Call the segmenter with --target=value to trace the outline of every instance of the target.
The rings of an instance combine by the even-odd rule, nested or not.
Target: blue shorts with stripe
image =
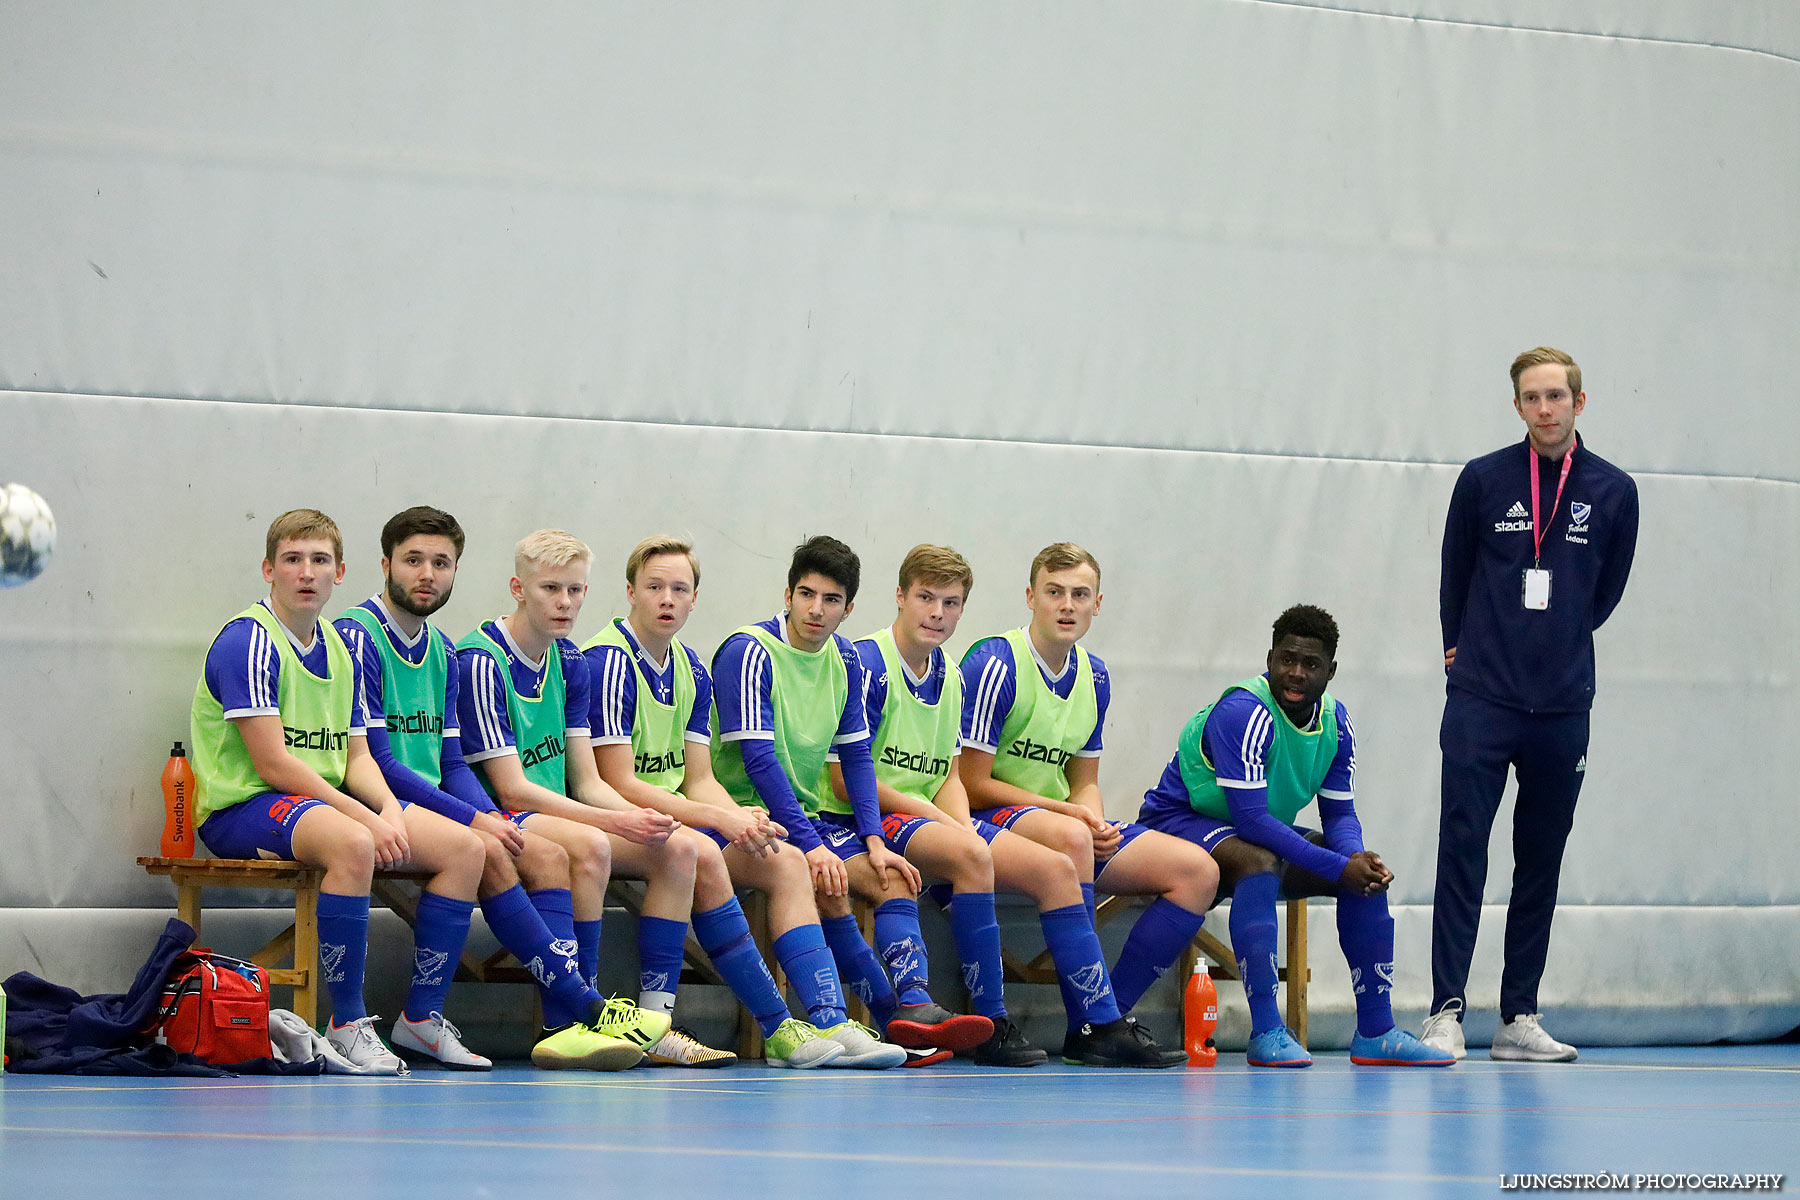
[[[330,807],[323,800],[307,796],[265,792],[211,814],[197,831],[202,841],[217,857],[240,859],[293,859],[292,836],[299,818],[316,806]]]
[[[867,845],[857,830],[852,816],[821,811],[812,821],[814,828],[824,843],[842,860],[846,862],[867,853]]]
[[[911,838],[921,829],[929,825],[941,823],[928,818],[889,812],[882,817],[883,840],[887,847],[897,853],[904,855]],[[1000,827],[976,817],[973,821],[974,831],[983,838],[984,842],[991,844],[1002,831]]]
[[[984,811],[981,815],[987,821],[1002,829],[1010,830],[1027,814],[1047,810],[1035,805],[1010,805]],[[1121,834],[1121,842],[1114,852],[1113,859],[1138,837],[1152,828],[1137,822],[1119,822],[1115,823]],[[1096,879],[1111,862],[1110,858],[1104,861],[1096,859],[1094,863]]]

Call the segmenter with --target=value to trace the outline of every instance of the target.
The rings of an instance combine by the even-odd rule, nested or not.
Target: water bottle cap
[[[172,747],[171,753],[171,757],[186,757],[184,745],[182,741],[175,741]]]

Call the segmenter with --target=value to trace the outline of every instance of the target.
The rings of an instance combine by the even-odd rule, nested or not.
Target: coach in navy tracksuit
[[[1440,740],[1443,755],[1439,844],[1433,925],[1434,1006],[1422,1034],[1428,1043],[1463,1056],[1461,1016],[1485,881],[1489,838],[1510,766],[1519,780],[1513,834],[1515,870],[1508,912],[1500,999],[1502,1020],[1491,1054],[1496,1059],[1568,1062],[1577,1052],[1543,1031],[1537,1013],[1537,990],[1546,960],[1562,856],[1584,774],[1595,676],[1592,634],[1611,614],[1626,587],[1638,530],[1638,499],[1634,480],[1576,439],[1575,419],[1585,405],[1578,365],[1563,351],[1542,347],[1520,355],[1511,367],[1516,409],[1528,427],[1528,439],[1468,463],[1454,488],[1443,542],[1440,605],[1448,683]]]

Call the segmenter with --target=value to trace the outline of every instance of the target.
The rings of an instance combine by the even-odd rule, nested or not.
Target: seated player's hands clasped
[[[1108,860],[1119,850],[1122,840],[1122,831],[1116,823],[1108,822],[1102,819],[1098,827],[1093,829],[1094,854],[1097,860],[1103,862]]]
[[[1364,850],[1350,856],[1340,880],[1345,890],[1364,896],[1372,896],[1385,891],[1395,876],[1386,868],[1377,854]]]
[[[661,812],[646,808],[636,808],[628,812],[612,813],[607,830],[629,841],[646,846],[657,846],[665,842],[680,825],[675,819]]]

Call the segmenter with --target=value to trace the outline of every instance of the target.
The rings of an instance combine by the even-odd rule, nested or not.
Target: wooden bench
[[[204,889],[223,887],[290,891],[294,893],[294,921],[251,956],[251,961],[269,970],[271,985],[293,987],[292,1010],[310,1024],[318,1025],[320,992],[317,907],[323,869],[285,860],[140,857],[137,862],[151,874],[169,878],[176,885],[178,917],[201,933]],[[419,886],[432,876],[428,871],[402,869],[377,871],[371,885],[371,901],[386,904],[412,928],[416,919]],[[483,960],[465,949],[453,978],[458,981],[533,984],[535,980],[504,947]],[[690,930],[684,952],[684,978],[699,982],[724,984]],[[608,899],[641,916],[643,885],[635,881],[614,880],[608,890]]]
[[[1287,900],[1286,965],[1278,968],[1278,978],[1286,984],[1286,1022],[1303,1047],[1308,1040],[1307,995],[1310,973],[1307,957],[1307,903],[1305,897]],[[1208,957],[1215,979],[1240,980],[1240,974],[1231,950],[1203,928],[1179,957],[1180,978],[1184,983],[1201,953]],[[1022,964],[1008,951],[1002,951],[1007,980],[1036,983],[1055,983],[1057,979],[1048,950]],[[1096,927],[1102,927],[1131,907],[1131,897],[1107,896],[1097,905],[1095,915]]]

